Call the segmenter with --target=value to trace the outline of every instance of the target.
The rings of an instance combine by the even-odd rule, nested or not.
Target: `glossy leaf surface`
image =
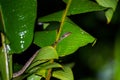
[[[31,43],[33,38],[34,22],[35,24],[36,14],[36,0],[16,0],[12,1],[8,0],[0,0],[1,10],[0,10],[2,17],[2,23],[4,31],[7,37],[10,42],[10,46],[12,50],[16,53],[19,53],[27,49]]]
[[[29,80],[41,80],[42,77],[34,74],[30,76],[26,79]]]
[[[54,44],[56,37],[57,31],[55,30],[51,31],[46,31],[36,32],[34,38],[34,43],[39,46],[42,47],[49,46],[53,44]]]
[[[46,60],[49,59],[47,60],[52,59],[57,59],[58,57],[56,50],[51,46],[48,46],[41,48],[38,54],[34,60],[34,61],[41,60]]]
[[[104,10],[105,8],[92,1],[88,0],[72,0],[72,1],[69,8],[67,15],[71,15],[83,13],[89,12],[96,11]],[[69,1],[67,0],[62,0],[66,3]]]
[[[83,30],[75,24],[73,23],[65,22],[61,33],[61,36],[68,32],[71,32],[71,34],[67,37],[62,40],[58,43],[56,48],[59,56],[63,56],[68,55],[74,52],[80,47],[87,45],[89,43],[91,43],[96,39],[89,34]]]

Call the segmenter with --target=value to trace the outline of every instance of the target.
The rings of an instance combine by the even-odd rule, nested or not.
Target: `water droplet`
[[[25,24],[20,27],[24,28],[26,27],[26,26]]]
[[[24,32],[20,32],[19,35],[21,39],[23,39],[25,35],[27,32],[28,31],[22,31]]]
[[[22,40],[20,41],[21,47],[22,48],[24,48],[24,43],[26,42]]]
[[[83,30],[81,33],[82,34],[84,34]]]
[[[24,48],[25,41],[24,40],[25,35],[27,32],[28,31],[23,31],[19,33],[20,39],[21,37],[20,43],[20,47],[23,48]]]
[[[20,43],[25,43],[25,42],[21,40]]]
[[[23,16],[25,15],[17,14],[18,20],[24,20],[25,17]]]
[[[11,50],[10,45],[7,44],[6,47],[6,51],[8,54]]]
[[[25,17],[22,15],[20,15],[18,19],[21,20],[23,20]]]
[[[21,48],[24,48],[24,44],[21,44]]]

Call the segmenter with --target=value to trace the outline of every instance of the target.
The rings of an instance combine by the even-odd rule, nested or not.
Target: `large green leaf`
[[[83,13],[95,11],[99,11],[107,9],[103,7],[92,1],[88,0],[72,0],[72,1],[69,8],[67,15],[71,15]],[[62,0],[66,3],[69,1],[67,0]]]
[[[53,71],[53,72],[52,76],[61,80],[74,80],[73,75],[71,68],[70,68],[66,66],[65,67],[64,65],[63,70],[61,70]]]
[[[117,4],[119,0],[96,0],[101,6],[109,8],[109,9],[105,11],[105,13],[107,20],[108,23],[111,21],[113,14],[115,11]]]
[[[10,40],[10,45],[11,49],[17,53],[19,53],[23,51],[28,48],[31,43],[33,38],[34,24],[36,16],[36,0],[13,0],[15,1],[7,0],[0,0],[0,4],[1,8],[0,10],[2,18],[2,22],[3,28],[5,33],[8,38],[9,42]]]
[[[91,43],[96,39],[89,34],[83,30],[75,24],[73,23],[65,22],[61,33],[61,36],[68,32],[71,32],[71,34],[67,37],[62,40],[58,43],[56,48],[59,56],[63,56],[68,55],[74,52],[80,47],[87,45],[89,43]]]

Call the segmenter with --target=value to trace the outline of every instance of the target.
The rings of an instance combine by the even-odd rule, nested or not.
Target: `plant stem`
[[[51,73],[52,69],[49,69],[47,75],[46,80],[50,80],[51,76]],[[50,60],[50,63],[54,63],[54,60]]]
[[[2,44],[2,48],[3,52],[2,50],[3,54],[2,52],[1,57],[2,55],[1,60],[3,62],[0,62],[2,67],[1,74],[2,74],[2,78],[5,80],[10,80],[11,78],[10,74],[11,75],[12,75],[9,69],[10,65],[8,62],[8,58],[6,46],[5,41],[5,37],[3,33],[1,33]],[[11,64],[11,66],[12,66],[12,65]],[[3,69],[3,67],[4,67],[4,68]]]
[[[69,0],[67,4],[66,8],[62,16],[62,18],[59,30],[56,38],[56,42],[58,42],[59,41],[62,29],[66,18],[68,10],[72,1],[73,0]],[[46,79],[46,80],[50,80],[51,76],[52,69],[49,69],[48,72]],[[50,60],[50,63],[54,63],[54,60]],[[52,46],[54,47],[55,48],[56,48],[56,44]]]
[[[12,78],[13,72],[12,59],[12,55],[7,56],[9,57],[8,63],[9,65],[9,73],[10,75],[9,74],[11,80]]]
[[[73,0],[69,0],[67,4],[66,8],[62,16],[62,18],[59,30],[57,35],[56,42],[59,40],[62,29],[67,15],[68,10],[72,1]]]

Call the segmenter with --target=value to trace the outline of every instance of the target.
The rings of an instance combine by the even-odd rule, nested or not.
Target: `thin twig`
[[[58,42],[60,38],[61,33],[64,23],[65,20],[67,15],[68,10],[72,1],[73,0],[69,0],[67,4],[66,8],[62,16],[62,18],[59,30],[57,35],[56,42]],[[51,76],[52,69],[49,69],[48,72],[46,79],[46,80],[50,80]],[[51,63],[54,63],[54,60],[50,60]],[[52,47],[56,48],[56,44]]]

